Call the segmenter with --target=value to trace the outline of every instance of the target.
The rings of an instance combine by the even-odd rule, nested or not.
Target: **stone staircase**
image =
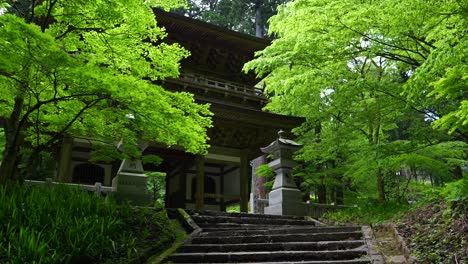
[[[349,264],[368,263],[381,263],[372,259],[368,244],[369,237],[364,228],[357,226],[345,226],[341,227],[329,226],[316,226],[316,222],[307,220],[303,217],[291,216],[258,215],[242,213],[230,213],[210,211],[193,211],[187,210],[195,230],[189,238],[176,252],[165,259],[162,263],[272,263],[315,263],[332,264],[345,263]]]

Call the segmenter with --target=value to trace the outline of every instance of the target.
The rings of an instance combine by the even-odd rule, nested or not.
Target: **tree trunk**
[[[262,0],[256,0],[255,5],[255,23],[256,37],[263,38],[265,34],[262,21],[262,11],[261,13]]]
[[[335,190],[336,192],[335,186],[330,186],[327,197],[328,199],[327,204],[335,203],[336,199],[336,195]]]
[[[386,200],[385,193],[384,180],[384,176],[380,168],[379,167],[377,174],[377,186],[379,195],[379,199],[382,203],[383,202]]]
[[[2,162],[0,166],[0,184],[6,184],[15,181],[15,177],[14,177],[16,169],[17,158],[19,151],[17,147],[16,149],[16,146],[5,148],[4,155]]]
[[[18,157],[21,143],[21,138],[20,117],[24,102],[24,99],[20,97],[15,97],[15,104],[12,112],[10,116],[5,123],[5,149],[3,155],[3,159],[0,165],[0,184],[4,184],[16,181],[15,175],[17,162]]]
[[[336,194],[336,199],[335,201],[337,205],[343,205],[344,203],[344,189],[343,182],[342,178],[339,178],[338,180],[340,184],[338,186],[337,185],[335,190]]]
[[[326,186],[325,186],[323,177],[322,176],[321,182],[318,186],[318,203],[326,204],[327,203]]]

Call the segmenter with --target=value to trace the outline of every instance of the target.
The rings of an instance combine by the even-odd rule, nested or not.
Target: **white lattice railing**
[[[58,185],[63,185],[79,187],[80,188],[88,191],[95,192],[97,196],[98,195],[105,194],[113,192],[113,191],[112,187],[107,186],[103,186],[101,182],[97,182],[93,185],[78,184],[72,183],[67,183],[53,182],[51,178],[46,178],[46,181],[26,180],[25,179],[25,184],[30,185],[45,185],[50,187]]]

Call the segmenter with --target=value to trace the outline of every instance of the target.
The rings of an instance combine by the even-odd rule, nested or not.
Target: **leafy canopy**
[[[2,6],[7,6],[7,13],[0,16],[0,45],[2,52],[0,56],[0,117],[5,120],[6,155],[10,158],[18,156],[19,148],[30,147],[42,151],[59,142],[65,133],[69,134],[114,141],[122,139],[129,145],[136,145],[139,140],[148,140],[186,147],[187,152],[206,152],[206,129],[211,126],[210,113],[207,105],[198,105],[191,94],[165,91],[158,83],[165,78],[176,77],[179,72],[179,61],[190,54],[177,44],[166,44],[161,41],[166,35],[163,29],[157,26],[152,7],[156,5],[167,8],[176,6],[181,1],[145,1],[141,0],[95,1],[75,1],[48,0],[44,1],[1,1]],[[11,177],[11,169],[5,170],[12,162],[2,162],[2,177]]]
[[[278,36],[269,47],[257,53],[257,58],[246,64],[244,71],[254,70],[266,85],[266,93],[271,96],[271,102],[265,109],[276,112],[304,116],[308,121],[296,130],[306,144],[298,158],[315,164],[309,175],[336,177],[336,171],[357,181],[368,182],[369,177],[375,178],[380,199],[384,199],[396,177],[394,173],[404,166],[412,167],[421,172],[430,172],[442,181],[449,180],[450,168],[463,164],[467,145],[462,142],[437,144],[455,138],[466,141],[466,56],[467,52],[466,25],[467,6],[465,1],[396,1],[392,0],[376,1],[297,0],[279,7],[277,15],[270,19],[270,34]],[[446,131],[453,133],[453,137],[447,136]],[[445,150],[441,156],[439,149]]]

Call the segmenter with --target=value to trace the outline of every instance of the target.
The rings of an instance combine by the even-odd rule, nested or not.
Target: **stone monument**
[[[306,206],[302,201],[302,196],[301,192],[297,187],[291,175],[292,168],[298,164],[292,159],[293,153],[303,146],[291,140],[284,138],[284,131],[278,131],[279,138],[266,147],[260,149],[262,152],[273,155],[274,160],[267,164],[273,169],[276,174],[272,190],[269,194],[268,206],[264,210],[265,214],[280,215],[306,215]]]

